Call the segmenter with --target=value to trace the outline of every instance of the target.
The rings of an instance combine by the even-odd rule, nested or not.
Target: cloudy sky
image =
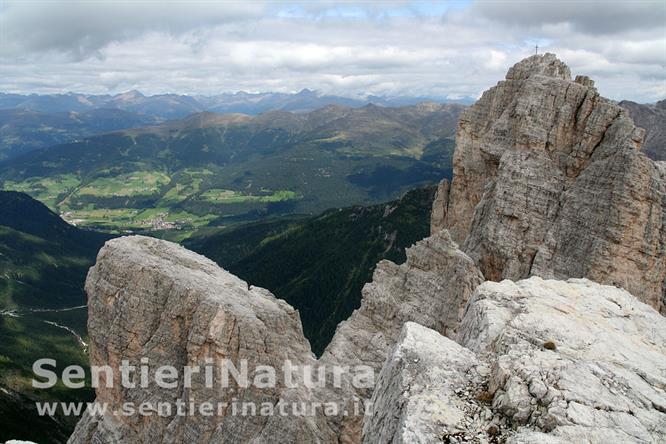
[[[148,94],[171,92],[190,94],[210,94],[240,91],[297,91],[303,88],[350,96],[366,94],[436,96],[454,98],[475,97],[502,78],[509,66],[538,50],[554,52],[578,74],[586,74],[594,78],[601,93],[607,97],[648,102],[666,98],[666,1],[521,1],[361,2],[195,1],[182,2],[154,1],[0,1],[0,92],[60,92],[113,93],[136,89]]]

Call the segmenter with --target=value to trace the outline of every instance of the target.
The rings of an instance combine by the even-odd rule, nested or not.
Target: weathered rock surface
[[[615,103],[600,96],[589,78],[580,75],[572,81],[569,68],[551,54],[531,56],[511,68],[505,80],[484,93],[477,103],[463,112],[458,126],[454,164],[454,175],[448,198],[439,195],[433,213],[433,229],[446,227],[464,252],[477,262],[485,277],[492,280],[519,279],[534,275],[551,278],[583,277],[623,287],[640,299],[663,311],[666,297],[666,185],[661,167],[639,151],[645,130],[636,127],[626,111]]]
[[[277,402],[283,394],[284,382],[278,377],[279,386],[275,388],[240,387],[224,388],[216,370],[213,388],[205,387],[203,373],[193,376],[191,389],[184,388],[182,366],[205,366],[207,358],[216,363],[225,358],[239,368],[241,360],[247,359],[250,375],[257,365],[269,365],[280,369],[287,358],[295,365],[313,364],[315,359],[303,335],[299,315],[291,306],[262,289],[248,286],[245,282],[224,271],[211,261],[174,244],[146,237],[135,236],[110,240],[99,254],[96,265],[90,270],[86,285],[88,296],[91,365],[108,365],[115,370],[114,388],[101,387],[96,390],[98,403],[108,403],[110,411],[121,411],[122,402],[176,402],[178,398],[185,402],[232,402],[234,398],[249,402]],[[219,414],[215,406],[216,415],[123,416],[83,417],[69,442],[246,442],[253,438],[263,443],[282,438],[286,442],[310,442],[326,438],[326,428],[295,421],[291,424],[288,436],[280,436],[280,428],[272,427],[272,436],[263,436],[269,417]],[[177,389],[160,388],[154,382],[147,388],[123,388],[118,370],[123,359],[136,366],[145,357],[152,373],[161,365],[175,366],[179,376]]]
[[[395,343],[405,322],[415,322],[449,336],[454,335],[461,320],[465,305],[483,278],[470,258],[459,250],[445,230],[417,243],[406,251],[407,260],[403,265],[397,265],[389,261],[383,261],[378,264],[373,276],[373,281],[364,287],[361,307],[347,320],[340,324],[331,343],[320,359],[324,362],[363,363],[379,369],[383,364],[390,349]]]
[[[579,442],[586,439],[596,442],[663,442],[666,438],[666,319],[622,289],[573,278],[565,282],[533,278],[518,282],[486,283],[479,287],[468,307],[461,328],[460,343],[483,356],[491,356],[494,363],[488,389],[494,394],[493,409],[501,413],[515,426],[524,425],[560,438],[564,442]],[[522,442],[520,432],[514,441]]]
[[[628,111],[631,117],[637,126],[646,130],[645,139],[642,149],[650,159],[661,161],[666,161],[666,100],[662,100],[654,104],[640,104],[630,101],[623,101],[618,104]]]
[[[623,442],[663,442],[666,438],[666,320],[653,309],[623,290],[582,279],[572,279],[565,282],[534,277],[521,281],[487,282],[479,286],[469,303],[459,333],[459,345],[433,331],[411,324],[406,325],[395,348],[383,367],[373,398],[375,415],[365,417],[364,442],[434,442],[436,437],[445,437],[450,442],[495,442],[501,436],[514,443]]]
[[[481,433],[485,435],[484,421],[479,421],[477,426],[472,428],[474,413],[471,400],[465,399],[464,392],[482,385],[489,372],[489,367],[479,362],[474,353],[434,331],[409,321],[404,326],[395,346],[381,370],[372,402],[372,414],[366,417],[363,430],[364,442],[369,444],[380,443],[426,443],[444,441],[451,435],[466,433],[469,437]],[[469,397],[473,398],[475,393],[468,392]]]
[[[460,251],[450,238],[449,233],[445,230],[419,242],[406,251],[407,260],[403,265],[397,265],[389,261],[383,261],[378,264],[373,276],[373,281],[364,287],[361,307],[355,311],[349,319],[341,322],[331,343],[320,358],[320,362],[328,366],[337,365],[367,365],[379,372],[391,348],[395,343],[405,322],[415,322],[449,336],[454,336],[461,320],[465,305],[475,289],[484,279],[470,258]],[[362,416],[349,416],[341,419],[341,442],[357,442],[361,435]],[[349,386],[343,396],[351,396],[367,400],[373,393],[369,390],[357,390]]]
[[[447,179],[443,179],[438,185],[432,207],[430,228],[431,226],[431,235],[437,233],[446,227],[446,219],[450,189],[450,183]]]

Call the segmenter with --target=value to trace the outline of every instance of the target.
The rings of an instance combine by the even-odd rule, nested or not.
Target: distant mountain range
[[[0,93],[0,109],[23,109],[45,113],[62,112],[81,112],[98,108],[112,108],[167,119],[178,119],[197,112],[209,111],[219,113],[241,113],[254,115],[273,110],[280,110],[296,112],[307,112],[329,105],[340,105],[352,107],[361,107],[371,103],[380,106],[406,106],[426,102],[470,104],[474,102],[474,98],[465,98],[458,100],[450,100],[442,97],[380,96],[370,95],[364,98],[353,98],[331,95],[323,95],[315,91],[304,89],[297,93],[278,93],[274,92],[256,93],[238,92],[207,96],[200,95],[194,96],[171,94],[164,94],[147,96],[135,90],[115,95],[91,95],[75,93],[43,95],[33,94],[27,95]]]
[[[115,95],[89,95],[72,93],[64,94],[40,95],[0,94],[0,160],[11,158],[30,151],[73,141],[96,134],[160,123],[167,120],[180,119],[196,113],[211,112],[221,114],[238,113],[253,115],[278,110],[300,113],[308,112],[331,105],[337,105],[356,108],[372,104],[385,107],[399,107],[434,101],[440,103],[457,102],[440,98],[436,99],[425,97],[391,97],[369,96],[363,99],[358,99],[322,94],[305,89],[297,93],[229,93],[211,96],[193,96],[170,94],[147,96],[135,90]],[[471,99],[456,101],[464,104],[471,103]]]
[[[0,109],[0,160],[15,157],[24,153],[58,144],[69,142],[96,134],[158,123],[163,119],[152,116],[135,113],[118,109],[98,108],[85,111],[65,111],[49,113],[18,108],[16,109]]]

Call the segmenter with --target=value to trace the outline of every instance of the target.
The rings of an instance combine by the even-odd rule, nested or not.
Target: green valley
[[[461,105],[422,104],[397,108],[384,108],[372,105],[361,108],[330,106],[307,113],[273,111],[253,117],[238,114],[224,115],[203,113],[160,125],[102,135],[33,152],[0,164],[0,183],[3,189],[27,192],[74,225],[114,232],[153,232],[157,230],[175,230],[177,240],[206,225],[220,226],[291,214],[315,214],[328,209],[356,204],[367,205],[394,198],[411,188],[450,176],[454,130]]]
[[[61,371],[67,365],[78,364],[87,367],[86,332],[87,307],[83,286],[88,268],[93,264],[98,250],[109,236],[82,231],[66,223],[42,204],[22,193],[12,192],[0,192],[0,392],[1,440],[19,436],[41,442],[62,442],[66,439],[76,421],[74,417],[39,417],[35,408],[35,400],[90,400],[93,395],[92,389],[70,390],[60,385],[48,390],[37,390],[31,387],[33,361],[42,358],[55,358]]]
[[[358,206],[329,210],[316,217],[291,217],[265,220],[211,233],[205,230],[195,234],[184,242],[186,246],[216,261],[219,265],[252,284],[266,288],[299,310],[305,334],[317,354],[321,353],[332,337],[339,322],[347,318],[360,304],[362,286],[371,280],[373,270],[379,261],[387,259],[401,264],[405,259],[405,248],[429,235],[429,219],[435,187],[427,187],[410,191],[400,199],[382,204],[365,207]]]

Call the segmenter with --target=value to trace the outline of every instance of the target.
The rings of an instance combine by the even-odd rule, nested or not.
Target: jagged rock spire
[[[600,96],[591,79],[579,75],[572,81],[569,68],[552,54],[533,55],[511,67],[505,79],[485,92],[478,102],[464,112],[459,121],[454,159],[454,176],[448,196],[437,195],[436,205],[447,204],[432,211],[437,222],[433,229],[448,228],[453,238],[479,265],[487,280],[519,279],[534,275],[557,278],[584,277],[625,288],[640,299],[663,311],[666,297],[666,246],[666,188],[662,168],[639,151],[645,131],[636,127],[626,111],[613,102]]]

